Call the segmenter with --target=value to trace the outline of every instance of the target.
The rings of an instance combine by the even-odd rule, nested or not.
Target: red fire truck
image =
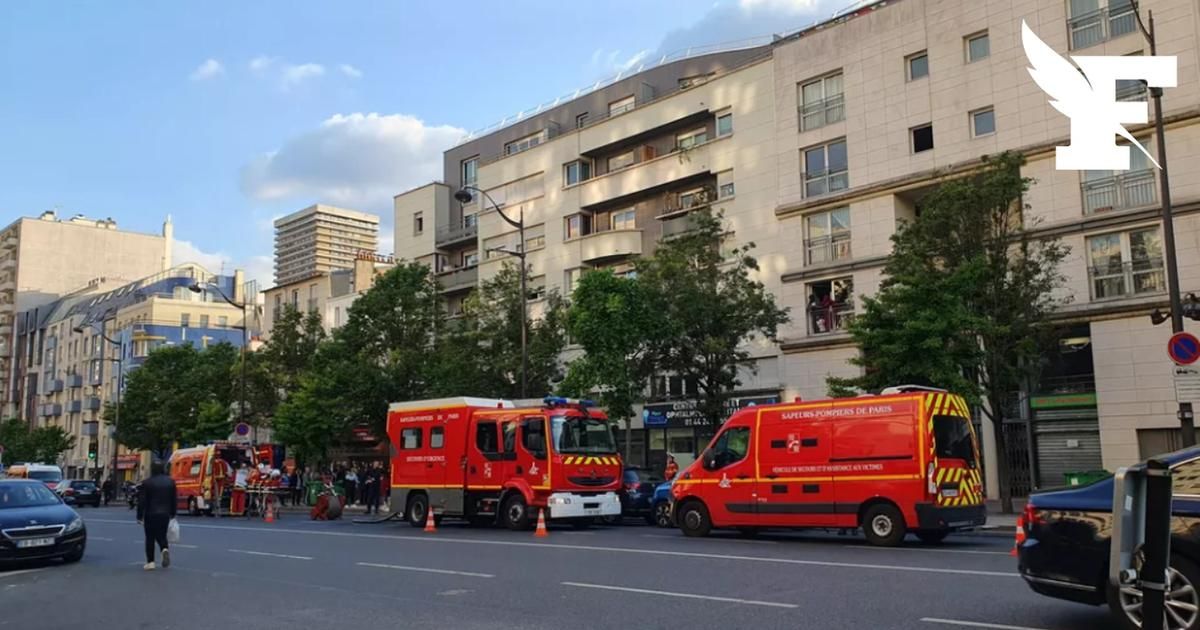
[[[939,542],[952,532],[982,526],[985,519],[978,446],[965,401],[957,395],[928,388],[907,386],[886,389],[881,395],[757,406],[738,411],[725,423],[700,458],[684,471],[672,487],[675,522],[687,536],[704,536],[714,527],[738,528],[750,533],[762,528],[862,528],[870,543],[887,546],[898,545],[909,531],[925,542]]]
[[[545,508],[547,518],[584,524],[599,516],[621,514],[618,492],[622,469],[609,419],[586,402],[548,396],[541,407],[517,408],[510,401],[461,397],[391,404],[386,428],[395,453],[391,460],[391,499],[394,511],[403,506],[405,518],[414,526],[424,526],[430,504],[437,520],[444,516],[463,517],[473,524],[500,523],[511,529],[525,529],[535,521],[538,509]]]

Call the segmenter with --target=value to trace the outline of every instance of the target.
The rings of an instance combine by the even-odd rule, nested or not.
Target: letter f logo
[[[1116,100],[1115,88],[1117,80],[1145,80],[1149,86],[1163,88],[1176,86],[1176,56],[1070,56],[1078,68],[1058,54],[1035,35],[1026,23],[1022,20],[1022,44],[1031,66],[1028,71],[1038,86],[1051,97],[1050,105],[1070,119],[1070,146],[1056,146],[1056,169],[1061,170],[1129,170],[1129,147],[1117,146],[1114,135],[1119,135],[1142,152],[1159,168],[1157,161],[1124,127],[1125,123],[1144,124],[1149,120],[1145,101],[1121,102]]]

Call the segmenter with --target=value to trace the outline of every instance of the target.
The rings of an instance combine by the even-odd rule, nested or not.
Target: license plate
[[[55,538],[37,538],[33,539],[17,540],[17,548],[26,548],[47,546],[51,546],[55,543]]]
[[[942,495],[945,497],[956,497],[959,495],[959,491],[956,489],[947,489],[942,491]]]
[[[585,515],[592,516],[596,516],[600,515],[600,508],[585,508],[584,511]]]

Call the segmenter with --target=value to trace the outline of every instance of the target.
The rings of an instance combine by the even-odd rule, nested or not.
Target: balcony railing
[[[84,409],[89,410],[97,410],[101,409],[102,405],[102,400],[98,397],[93,396],[87,398],[83,401],[84,403]]]
[[[67,413],[77,413],[82,411],[83,404],[83,400],[72,400],[67,402]]]
[[[446,269],[438,274],[437,279],[441,286],[442,292],[446,293],[472,287],[476,285],[478,278],[478,269],[477,264],[465,267]]]
[[[686,214],[667,219],[661,220],[662,228],[662,237],[666,238],[685,233],[695,228],[695,220],[690,214]]]
[[[1070,35],[1071,50],[1082,49],[1134,31],[1137,27],[1132,4],[1125,4],[1117,7],[1105,8],[1068,18],[1068,28]]]
[[[808,331],[809,336],[829,334],[846,331],[854,316],[854,304],[846,303],[823,306],[810,307],[807,311]]]
[[[1130,296],[1160,293],[1165,292],[1166,288],[1163,266],[1163,260],[1159,258],[1139,261],[1091,266],[1088,271],[1092,300],[1104,300]]]
[[[465,224],[438,227],[435,238],[435,245],[440,246],[451,244],[467,240],[473,240],[477,237],[478,227],[476,223],[472,222],[469,224]]]
[[[92,422],[86,422],[81,424],[82,434],[85,437],[97,437],[99,434],[99,421],[94,421]]]
[[[79,374],[68,374],[65,378],[66,386],[70,388],[78,388],[83,386],[83,375]]]
[[[1114,210],[1121,210],[1154,205],[1157,201],[1154,170],[1148,169],[1126,172],[1110,177],[1085,181],[1081,183],[1084,212],[1090,214]]]
[[[851,236],[849,231],[805,240],[806,260],[809,265],[826,263],[838,260],[848,260],[851,256]]]
[[[848,168],[834,171],[826,170],[805,173],[805,197],[813,197],[848,189]]]
[[[1119,82],[1115,94],[1117,101],[1146,101],[1148,93],[1147,84],[1142,81],[1137,81],[1121,86]]]
[[[845,113],[844,100],[844,94],[836,94],[817,101],[803,104],[799,109],[801,131],[806,131],[844,120]]]
[[[1042,378],[1037,387],[1037,394],[1046,395],[1085,393],[1091,393],[1096,391],[1094,375],[1088,374],[1084,375],[1073,375]]]

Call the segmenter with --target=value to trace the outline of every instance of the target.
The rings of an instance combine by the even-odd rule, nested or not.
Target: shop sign
[[[664,427],[673,428],[682,428],[707,426],[708,423],[695,400],[682,400],[673,402],[661,403],[653,403],[645,405],[643,412],[643,425],[648,428]],[[734,398],[728,399],[725,403],[725,411],[723,420],[742,408],[755,405],[774,404],[779,402],[779,396],[760,396],[758,397]]]
[[[1071,407],[1095,407],[1097,404],[1096,393],[1079,393],[1039,396],[1034,396],[1030,398],[1030,407],[1033,409],[1045,409]]]

